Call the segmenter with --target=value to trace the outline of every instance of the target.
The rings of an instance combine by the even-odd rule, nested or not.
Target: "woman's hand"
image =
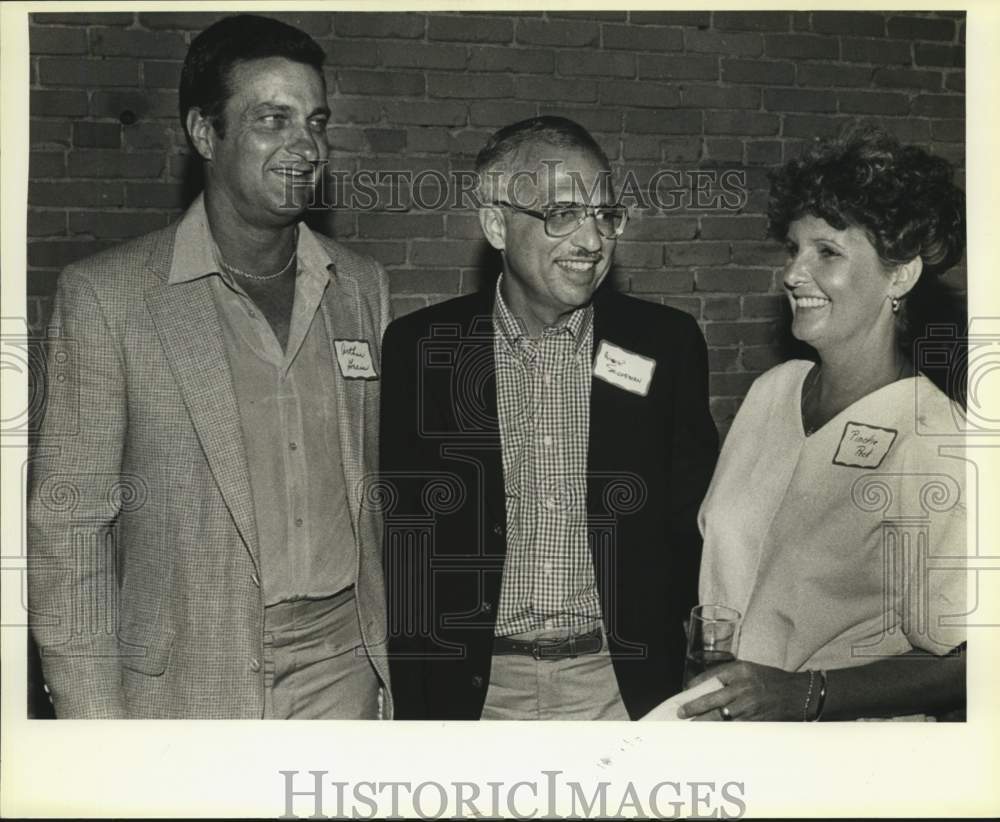
[[[738,661],[713,667],[689,682],[688,689],[716,676],[725,687],[684,704],[677,713],[682,718],[692,717],[698,721],[738,720],[743,721],[801,721],[809,686],[809,673],[789,673],[780,669],[744,661]],[[813,692],[810,709],[814,709],[817,693]],[[814,688],[820,687],[816,681]]]

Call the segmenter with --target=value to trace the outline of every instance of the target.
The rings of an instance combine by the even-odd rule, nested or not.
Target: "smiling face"
[[[324,78],[311,66],[277,57],[238,62],[231,71],[227,85],[233,91],[224,108],[225,137],[220,137],[216,129],[194,112],[195,125],[189,128],[196,146],[206,161],[206,197],[212,200],[216,211],[255,227],[275,227],[287,225],[298,217],[312,201],[313,191],[329,152],[325,128],[329,117]]]
[[[787,241],[789,257],[784,274],[784,285],[788,293],[793,313],[792,334],[820,351],[836,346],[850,345],[863,352],[866,346],[882,344],[894,338],[895,331],[890,298],[905,292],[893,270],[885,267],[863,229],[853,225],[839,231],[820,218],[808,215],[790,223]]]
[[[558,324],[578,308],[588,303],[610,269],[616,240],[603,238],[590,216],[568,236],[554,238],[547,236],[542,219],[509,208],[489,207],[481,216],[484,230],[491,244],[502,251],[504,264],[503,297],[514,314],[524,320],[530,334],[537,335],[544,327]],[[543,146],[531,147],[526,153],[523,168],[538,173],[530,183],[526,177],[519,178],[514,199],[517,205],[541,211],[556,205],[571,204],[607,205],[613,203],[610,178],[603,163],[586,150]]]

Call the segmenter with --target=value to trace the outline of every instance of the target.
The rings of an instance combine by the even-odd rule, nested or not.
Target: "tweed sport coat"
[[[506,506],[495,375],[493,289],[448,301],[400,318],[390,325],[383,342],[381,461],[385,503],[385,569],[389,608],[390,660],[396,719],[474,720],[480,717],[489,683],[495,622],[506,553]],[[695,320],[680,311],[618,294],[605,284],[594,298],[594,356],[603,342],[656,362],[647,394],[632,393],[594,376],[591,381],[587,481],[588,535],[606,630],[622,699],[631,717],[637,718],[680,689],[686,649],[682,624],[695,600],[701,545],[696,516],[717,459],[718,437],[709,409],[707,350]]]
[[[29,609],[47,683],[59,718],[260,718],[263,713],[263,610],[257,528],[235,391],[208,278],[167,284],[179,224],[205,215],[200,197],[180,222],[67,267],[59,279],[52,323],[60,335],[49,343],[46,410],[33,463],[33,482],[28,505]],[[356,593],[363,638],[384,686],[389,677],[381,647],[386,624],[379,545],[382,530],[377,512],[360,504],[362,479],[377,466],[379,379],[343,379],[332,340],[367,340],[377,370],[381,336],[389,319],[388,280],[379,264],[311,231],[328,262],[332,278],[321,305],[338,392],[342,459],[358,553]],[[382,716],[392,716],[391,698],[382,702]]]

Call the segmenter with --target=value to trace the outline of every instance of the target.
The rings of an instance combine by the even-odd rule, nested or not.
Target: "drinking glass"
[[[687,688],[690,681],[698,675],[715,666],[735,660],[736,656],[742,615],[737,610],[723,605],[711,604],[702,604],[694,607],[690,615],[683,687]]]

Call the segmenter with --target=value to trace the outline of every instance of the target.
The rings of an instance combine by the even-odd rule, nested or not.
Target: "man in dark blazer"
[[[583,127],[562,118],[538,117],[499,130],[479,155],[480,221],[487,240],[502,253],[503,271],[496,287],[423,309],[391,323],[383,342],[381,485],[368,500],[386,515],[385,559],[392,677],[397,719],[635,719],[680,689],[685,650],[683,622],[695,600],[701,541],[695,519],[717,457],[717,435],[708,407],[706,346],[696,323],[685,313],[629,298],[602,286],[628,215],[614,204],[607,157]]]
[[[222,19],[194,39],[182,73],[180,96],[183,125],[205,171],[205,190],[176,224],[70,266],[60,277],[52,322],[60,331],[48,368],[47,401],[28,507],[30,620],[58,718],[365,718],[391,715],[385,654],[368,655],[386,632],[380,553],[381,525],[357,494],[363,477],[376,469],[380,339],[388,321],[388,279],[379,264],[309,230],[300,220],[326,162],[328,108],[320,47],[307,34],[275,20],[247,15]]]

